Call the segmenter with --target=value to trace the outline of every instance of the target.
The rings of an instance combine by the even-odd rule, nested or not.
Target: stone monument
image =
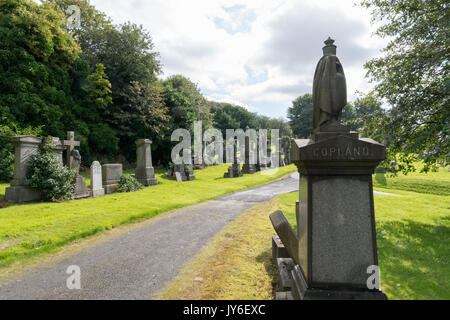
[[[110,194],[116,192],[118,185],[119,181],[123,174],[123,165],[121,164],[105,164],[103,165],[102,166],[102,178],[103,186],[105,190],[105,194]]]
[[[167,176],[168,179],[172,180],[176,180],[178,182],[183,181],[191,181],[195,180],[195,176],[193,172],[193,165],[191,164],[173,164],[173,167],[169,168]]]
[[[250,141],[250,136],[246,134],[245,141],[245,158],[244,163],[242,167],[242,173],[249,174],[253,174],[257,172],[257,165],[256,167],[257,161],[257,142],[255,141]],[[246,129],[248,133],[249,127],[247,125]]]
[[[91,165],[90,169],[91,193],[92,197],[97,197],[105,195],[105,191],[102,184],[102,169],[101,165],[98,161],[94,161]]]
[[[76,149],[72,149],[70,153],[70,161],[71,165],[70,169],[74,169],[75,171],[74,184],[75,184],[74,193],[74,198],[77,199],[86,198],[90,196],[86,184],[84,177],[82,177],[79,173],[81,162],[81,156],[78,150]]]
[[[31,156],[38,153],[39,146],[42,141],[39,137],[27,135],[19,136],[11,138],[15,146],[14,175],[13,179],[10,184],[10,187],[7,187],[5,191],[5,200],[9,202],[23,203],[41,200],[41,195],[39,191],[26,187],[26,171],[28,162]]]
[[[135,176],[138,181],[145,186],[153,186],[159,184],[154,174],[154,169],[152,166],[151,147],[152,141],[148,139],[140,139],[136,141],[137,153],[137,161],[136,174]]]
[[[288,281],[290,290],[279,297],[299,299],[387,299],[380,289],[368,286],[369,269],[378,266],[372,179],[372,174],[379,163],[385,159],[385,146],[370,139],[360,138],[358,132],[351,132],[339,122],[342,109],[346,104],[346,91],[345,78],[342,66],[336,56],[336,47],[329,37],[323,50],[324,55],[317,65],[313,85],[314,117],[314,134],[312,139],[293,140],[290,158],[296,165],[300,174],[300,187],[297,217],[298,231],[294,232],[281,211],[272,213],[270,219],[291,260],[277,260],[279,266],[282,261],[284,267],[279,269],[282,278]]]
[[[234,149],[233,153],[234,151],[233,163],[224,174],[224,178],[233,178],[242,177],[241,166],[242,165],[238,162],[237,151],[237,145],[236,141],[235,141],[233,149]]]

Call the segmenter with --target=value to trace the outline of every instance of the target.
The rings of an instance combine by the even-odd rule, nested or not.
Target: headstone
[[[116,192],[118,185],[120,179],[123,174],[123,165],[121,164],[105,164],[103,165],[102,166],[102,178],[103,186],[105,190],[105,194],[110,194]]]
[[[65,147],[62,143],[58,137],[47,137],[43,139],[46,142],[51,142],[52,146],[51,149],[54,153],[58,160],[61,164],[64,164],[63,155],[64,149],[65,151]]]
[[[102,168],[101,164],[97,161],[94,161],[91,165],[90,169],[90,173],[91,189],[92,197],[96,197],[103,196],[105,193],[102,182]]]
[[[238,163],[237,154],[237,144],[235,141],[234,146],[234,162],[231,167],[229,167],[227,172],[225,173],[224,174],[224,178],[233,178],[242,177],[241,166],[241,165],[242,164]]]
[[[37,154],[39,146],[42,141],[39,137],[27,135],[19,136],[11,138],[15,146],[14,175],[13,179],[10,184],[10,187],[7,187],[5,191],[5,200],[9,202],[20,203],[30,202],[40,200],[41,196],[40,192],[26,186],[26,173],[28,162],[31,156]]]
[[[253,174],[257,172],[257,166],[256,168],[257,158],[257,149],[256,144],[258,144],[254,141],[250,141],[250,137],[246,134],[245,141],[245,158],[244,163],[242,169],[242,173],[249,174]],[[251,159],[251,153],[255,154],[253,159]],[[248,131],[249,127],[247,127]]]
[[[152,166],[151,147],[152,141],[148,139],[140,139],[136,141],[137,153],[137,159],[136,178],[139,182],[145,186],[153,186],[159,184],[154,174],[154,169]]]
[[[177,182],[181,182],[177,178],[176,172],[177,173],[179,173],[180,178],[181,176],[181,181],[191,181],[195,180],[195,177],[193,171],[193,166],[191,165],[178,164],[174,164],[172,168],[168,170],[167,178],[171,180],[176,180]]]
[[[180,172],[176,172],[174,173],[176,181],[179,182],[183,182],[183,179]]]
[[[79,173],[81,162],[81,156],[78,150],[73,148],[70,154],[72,156],[70,157],[71,169],[75,169],[76,173],[74,179],[75,184],[74,193],[74,197],[75,199],[79,199],[86,198],[90,196],[90,194],[87,188],[85,180]]]
[[[346,103],[346,93],[345,78],[342,67],[335,54],[336,48],[333,44],[334,40],[328,39],[324,48],[324,57],[320,60],[316,69],[313,88],[314,128],[314,136],[310,139],[293,140],[291,156],[300,174],[299,200],[297,218],[298,236],[293,230],[281,211],[273,212],[270,217],[276,231],[295,264],[294,268],[291,272],[292,296],[296,299],[387,299],[379,289],[368,288],[368,267],[378,266],[372,179],[372,174],[379,163],[385,159],[385,147],[371,139],[359,138],[358,132],[351,132],[344,126],[339,123],[341,112]]]

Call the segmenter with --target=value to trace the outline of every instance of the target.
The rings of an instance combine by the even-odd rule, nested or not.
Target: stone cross
[[[68,168],[72,168],[72,158],[71,154],[75,147],[80,146],[80,141],[75,141],[74,136],[74,132],[72,131],[68,131],[67,134],[67,140],[63,140],[62,144],[66,147],[67,151],[66,156],[66,164]]]

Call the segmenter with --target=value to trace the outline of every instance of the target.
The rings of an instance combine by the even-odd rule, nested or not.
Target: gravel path
[[[293,173],[287,178],[258,187],[236,193],[210,201],[177,210],[160,217],[141,223],[122,234],[109,236],[106,240],[50,262],[42,264],[23,275],[0,286],[0,299],[149,299],[177,274],[181,266],[199,252],[202,247],[229,222],[259,202],[267,201],[277,195],[298,190],[298,174]],[[66,282],[70,275],[66,273],[68,266],[80,266],[81,276],[81,289],[68,289]]]

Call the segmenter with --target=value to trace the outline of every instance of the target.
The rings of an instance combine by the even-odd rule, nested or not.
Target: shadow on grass
[[[377,239],[382,285],[390,299],[450,299],[450,247],[448,243],[450,236],[450,227],[441,225],[440,226],[420,223],[410,220],[383,222],[377,224]]]
[[[271,248],[267,250],[266,250],[256,257],[256,261],[263,264],[264,266],[266,271],[272,279],[272,294],[273,300],[275,297],[278,278],[277,269],[276,265],[272,258],[272,249]]]

